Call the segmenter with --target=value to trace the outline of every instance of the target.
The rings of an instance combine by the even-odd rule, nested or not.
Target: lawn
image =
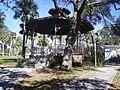
[[[112,88],[111,86],[109,90],[120,90],[120,70],[119,68],[117,74],[112,82]]]
[[[56,69],[45,69],[45,71],[41,71],[40,69],[40,71],[35,69],[35,70],[32,71],[34,72],[27,74],[30,76],[24,79],[26,80],[21,81],[19,84],[20,86],[25,87],[38,87],[42,85],[46,85],[46,84],[53,88],[57,85],[61,83],[64,83],[69,81],[75,78],[76,77],[81,76],[89,71],[96,69],[93,67],[76,67],[71,71],[63,71]],[[19,57],[15,56],[0,56],[0,67],[12,67],[16,65],[19,59]]]
[[[19,57],[17,56],[0,56],[0,67],[12,67],[16,65]]]
[[[50,72],[43,73],[45,72],[41,73],[43,72],[38,73],[34,72],[31,74],[29,75],[32,75],[24,80],[25,81],[20,82],[20,85],[23,87],[36,87],[44,85],[48,85],[53,88],[58,85],[58,84],[67,82],[75,78],[76,77],[77,77],[81,76],[89,71],[94,70],[94,68],[90,69],[92,68],[76,67],[78,68],[73,68],[73,70],[69,72],[68,71],[64,71],[56,70],[54,72],[54,69],[50,71],[51,70],[47,70]]]

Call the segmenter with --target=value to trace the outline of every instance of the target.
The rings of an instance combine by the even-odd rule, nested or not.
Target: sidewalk
[[[104,67],[98,68],[94,71],[91,71],[84,75],[77,78],[66,84],[66,83],[63,84],[58,86],[55,90],[97,90],[95,89],[100,90],[107,90],[108,87],[114,78],[117,72],[117,68],[118,70],[120,67],[120,66],[108,66]]]

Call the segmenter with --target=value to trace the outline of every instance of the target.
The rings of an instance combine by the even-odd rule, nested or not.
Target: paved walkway
[[[58,86],[55,90],[97,90],[95,89],[100,90],[107,90],[108,87],[112,81],[115,76],[117,72],[117,68],[118,70],[120,67],[120,66],[111,66],[107,65],[109,66],[98,68],[97,69],[97,70],[89,72],[86,74],[82,76],[77,78],[66,84],[66,83],[63,84]]]
[[[96,69],[98,70],[92,71],[88,73],[84,76],[83,77],[83,78],[96,79],[106,80],[108,83],[111,83],[117,72],[118,67],[100,67],[102,68],[98,68]]]

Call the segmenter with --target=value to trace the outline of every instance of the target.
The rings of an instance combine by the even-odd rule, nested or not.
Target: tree
[[[0,12],[0,29],[3,29],[4,26],[4,22],[5,16],[3,12]]]
[[[36,43],[40,46],[49,46],[49,41],[46,36],[42,35],[44,36],[40,35],[38,37],[38,43]]]
[[[18,36],[16,39],[16,47],[19,55],[20,51],[21,53],[22,44],[22,40],[21,36]]]
[[[0,30],[0,39],[3,43],[10,44],[10,32],[9,31],[7,32],[1,29]]]
[[[5,26],[2,30],[1,28],[0,31],[0,41],[1,41],[6,45],[10,46],[9,54],[10,56],[10,51],[12,54],[11,49],[15,48],[15,43],[16,33],[14,32],[12,32],[8,30],[4,29],[4,28],[6,28]],[[8,51],[8,49],[5,50]]]
[[[25,30],[25,22],[29,19],[34,19],[37,15],[38,17],[38,12],[37,11],[38,7],[37,6],[34,2],[33,0],[16,0],[15,2],[15,6],[13,8],[15,12],[14,18],[16,18],[14,19],[20,18],[23,23],[19,25],[21,26],[20,27],[23,29],[21,30],[23,33],[23,40],[22,51],[22,55],[25,59],[25,37],[26,33],[28,34],[29,33],[31,36],[32,37],[35,35],[34,34],[33,32],[35,31],[32,32],[27,32]],[[32,39],[31,37],[31,41]]]
[[[2,42],[2,38],[4,31],[4,18],[5,20],[4,13],[2,12],[0,12],[0,39]]]
[[[119,16],[115,22],[115,24],[111,26],[111,28],[113,32],[113,34],[118,35],[116,36],[120,36],[120,18]]]
[[[16,45],[18,46],[22,46],[22,40],[21,36],[18,36],[16,39]]]
[[[15,13],[16,14],[12,17],[15,19],[20,19],[22,23],[21,22],[20,27],[23,29],[19,32],[22,34],[23,34],[23,40],[22,51],[22,55],[25,59],[25,40],[26,42],[25,38],[29,37],[27,36],[28,37],[25,36],[26,34],[31,36],[31,40],[31,42],[33,38],[32,37],[33,37],[35,33],[34,34],[34,30],[31,32],[26,32],[25,29],[25,23],[27,20],[34,19],[34,18],[39,16],[38,15],[37,8],[38,10],[37,4],[33,1],[35,0],[1,0],[0,3],[4,3],[2,4],[8,8],[12,9]],[[13,6],[9,4],[11,3],[14,2]]]
[[[109,45],[119,45],[120,40],[119,36],[115,35],[111,29],[112,28],[105,27],[104,28],[98,31],[99,37],[101,37],[97,39],[99,39],[99,43],[102,45],[106,45],[104,44]]]
[[[113,18],[110,12],[110,4],[111,4],[115,5],[113,6],[116,7],[116,3],[119,4],[120,4],[120,0],[113,0],[115,1],[111,0],[97,1],[95,0],[61,0],[72,4],[74,9],[73,18],[75,18],[70,20],[71,25],[70,28],[71,26],[70,32],[72,33],[68,34],[68,41],[67,39],[68,44],[65,49],[64,53],[63,64],[62,64],[65,68],[66,66],[68,70],[69,67],[69,70],[72,66],[71,59],[72,52],[72,48],[74,45],[76,38],[78,34],[78,32],[81,32],[82,31],[81,27],[78,27],[82,24],[82,20],[81,17],[82,17],[89,20],[94,24],[98,24],[96,23],[99,22],[103,20],[106,21],[106,18],[113,21]],[[55,8],[59,10],[59,14],[67,19],[69,19],[69,16],[66,16],[64,12],[62,12],[58,5],[57,1],[59,0],[52,0],[54,3]],[[106,22],[105,23],[106,25]]]

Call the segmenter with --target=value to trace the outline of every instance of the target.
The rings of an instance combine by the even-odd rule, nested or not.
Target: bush
[[[74,67],[82,67],[83,66],[82,63],[78,62],[73,62],[72,65]]]
[[[61,66],[63,61],[63,56],[56,56],[53,58],[54,59],[50,61],[50,63],[49,68],[53,68],[57,66]]]
[[[24,63],[26,62],[26,59],[21,58],[20,57],[16,66],[17,67],[24,67]]]
[[[84,66],[94,66],[93,62],[91,61],[93,61],[91,56],[86,56],[85,55],[84,60],[82,64]]]
[[[102,53],[97,51],[96,55],[97,53],[97,66],[103,66],[103,61],[104,59]]]
[[[83,61],[82,66],[94,66],[94,65],[90,60],[88,61]]]

